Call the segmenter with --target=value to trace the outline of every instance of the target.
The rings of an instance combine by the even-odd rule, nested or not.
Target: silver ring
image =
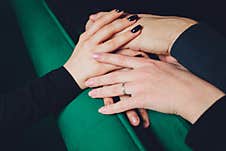
[[[126,90],[125,83],[122,83],[122,89],[123,95],[131,95],[126,92]]]

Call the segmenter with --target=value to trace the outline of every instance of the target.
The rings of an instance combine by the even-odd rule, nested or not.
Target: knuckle
[[[105,58],[107,59],[111,62],[118,62],[121,63],[119,61],[121,60],[117,58]]]
[[[98,28],[103,24],[104,20],[102,17],[101,19],[100,19],[94,23],[93,27],[94,29]]]
[[[110,79],[112,78],[110,76],[106,76],[101,79],[100,80],[101,83],[106,84],[108,84],[112,81]]]
[[[116,40],[112,40],[109,44],[109,48],[113,49],[117,47],[117,41]]]
[[[85,31],[84,33],[83,33],[79,36],[79,40],[83,41],[85,39],[86,35]]]
[[[105,93],[103,93],[103,88],[98,89],[96,90],[96,94],[97,96],[101,96]]]
[[[110,28],[105,27],[102,32],[101,34],[104,35],[108,35],[112,32],[108,29]]]
[[[123,59],[121,59],[119,60],[121,64],[126,65],[130,64],[129,63],[129,60],[125,58]]]
[[[115,30],[121,29],[123,25],[123,23],[122,19],[119,19],[115,21],[112,23],[112,29]]]
[[[114,86],[112,89],[112,93],[114,94],[118,94],[121,93],[121,86],[117,85],[118,86]]]

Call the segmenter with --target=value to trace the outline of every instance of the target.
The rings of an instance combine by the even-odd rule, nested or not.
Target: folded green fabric
[[[103,151],[113,151],[117,150],[130,151],[144,151],[146,150],[136,135],[126,118],[123,114],[113,115],[102,115],[97,112],[98,108],[103,105],[103,101],[99,99],[92,99],[87,95],[88,89],[81,94],[70,104],[61,113],[58,118],[58,124],[67,147],[69,151],[81,150],[84,151],[96,151],[94,150]],[[72,52],[75,45],[43,0],[11,0],[14,9],[16,14],[31,58],[38,75],[40,76],[64,64]],[[184,142],[187,132],[189,128],[189,124],[179,117],[171,115],[162,114],[154,111],[149,111],[149,115],[151,120],[151,128],[159,139],[166,150],[173,151],[189,151],[190,149]]]

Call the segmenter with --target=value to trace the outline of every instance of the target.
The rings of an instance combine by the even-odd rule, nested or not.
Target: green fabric
[[[144,151],[146,150],[134,132],[132,128],[123,114],[114,115],[108,116],[99,114],[97,111],[103,104],[102,100],[95,100],[88,97],[87,95],[88,89],[81,94],[70,104],[62,112],[59,116],[58,121],[59,126],[66,145],[69,151],[81,150],[84,151],[107,151],[105,150],[112,151],[118,150],[129,151]],[[43,75],[48,72],[63,65],[73,51],[74,43],[62,27],[58,21],[49,9],[43,0],[12,0],[12,5],[15,11],[31,58],[39,76]],[[151,120],[151,128],[159,139],[166,150],[173,151],[189,151],[190,149],[185,145],[184,140],[189,127],[188,123],[187,123],[179,117],[159,113],[151,111],[148,112]]]

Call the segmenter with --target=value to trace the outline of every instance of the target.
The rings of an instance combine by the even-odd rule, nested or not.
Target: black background
[[[163,15],[174,15],[190,17],[200,21],[204,21],[211,25],[221,33],[226,34],[226,22],[224,1],[216,0],[212,1],[198,0],[189,1],[183,0],[148,0],[144,1],[118,0],[113,1],[107,0],[84,0],[80,1],[72,0],[47,0],[49,5],[54,11],[60,19],[68,32],[75,39],[74,35],[79,32],[77,28],[81,28],[81,24],[84,24],[87,19],[89,14],[103,10],[110,10],[115,8],[124,10],[133,13],[149,13]],[[35,78],[35,73],[28,56],[26,52],[26,49],[14,15],[6,0],[0,0],[0,15],[1,19],[0,30],[0,44],[1,48],[0,61],[1,70],[0,79],[0,92],[3,93],[14,90],[14,89]],[[32,128],[25,128],[21,130],[10,129],[9,131],[0,133],[0,150],[20,150],[27,151],[25,150],[40,151],[62,151],[66,150],[55,123],[51,118],[47,118],[31,127]]]

